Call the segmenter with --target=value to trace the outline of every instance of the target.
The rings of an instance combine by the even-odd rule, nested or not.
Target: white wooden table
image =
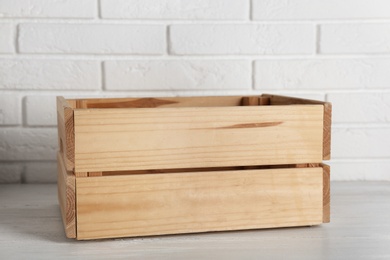
[[[318,226],[294,228],[210,233],[154,237],[146,238],[101,240],[95,241],[77,241],[65,238],[57,200],[57,191],[55,185],[0,185],[0,259],[142,259],[305,259],[390,259],[390,182],[337,182],[332,184],[332,190],[331,223]]]

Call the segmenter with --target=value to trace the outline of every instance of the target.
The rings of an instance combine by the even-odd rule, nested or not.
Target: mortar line
[[[106,82],[105,67],[104,61],[101,61],[100,63],[101,81],[101,91],[106,91]]]
[[[167,25],[166,28],[166,55],[170,56],[171,54],[171,30],[170,25]]]
[[[97,0],[97,20],[100,20],[98,21],[102,20],[102,11],[101,4],[101,0]]]
[[[253,0],[249,0],[249,21],[253,21]]]
[[[19,54],[20,53],[19,40],[19,24],[16,24],[14,27],[15,32],[14,33],[14,42],[15,54]]]
[[[316,24],[316,55],[322,54],[320,53],[321,49],[321,26],[318,24]]]

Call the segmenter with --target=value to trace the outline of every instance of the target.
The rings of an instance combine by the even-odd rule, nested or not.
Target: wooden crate
[[[329,166],[322,164],[322,160],[330,159],[331,103],[264,94],[260,96],[161,98],[85,99],[66,100],[62,97],[57,98],[59,144],[58,163],[58,193],[66,234],[69,238],[90,239],[247,229],[315,225],[329,221]]]

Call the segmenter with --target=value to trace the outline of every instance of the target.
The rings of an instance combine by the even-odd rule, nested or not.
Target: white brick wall
[[[160,25],[134,25],[112,24],[37,24],[21,24],[19,27],[19,38],[18,36],[19,49],[21,53],[32,53],[51,54],[55,53],[84,54],[163,54],[166,48],[165,33],[165,27]]]
[[[22,111],[21,100],[20,95],[16,93],[14,94],[2,93],[0,92],[1,93],[0,98],[0,126],[17,125],[21,125],[22,121]]]
[[[243,90],[247,90],[251,89],[251,65],[250,61],[226,60],[221,61],[215,60],[200,60],[159,61],[109,61],[105,62],[105,86],[107,90],[164,90],[168,91],[177,90],[227,90],[232,89]]]
[[[390,23],[376,23],[372,24],[354,23],[348,24],[331,24],[320,26],[321,36],[320,52],[324,54],[357,54],[361,53],[374,54],[381,54],[390,53]]]
[[[0,172],[0,184],[5,183],[21,183],[22,181],[22,177],[24,169],[24,168],[23,164],[19,163],[11,163],[5,162],[7,163],[1,163]]]
[[[102,14],[102,18],[117,19],[177,19],[200,20],[224,20],[247,19],[249,10],[249,1],[245,0],[190,0],[157,0],[101,0]]]
[[[12,25],[8,23],[0,23],[0,36],[1,34],[0,41],[0,53],[12,53],[14,50],[13,42],[14,40],[14,29]]]
[[[26,96],[24,100],[25,101],[24,105],[25,111],[25,124],[28,126],[56,126],[57,122],[56,105],[56,96],[52,95],[45,96],[39,95],[34,96]]]
[[[211,55],[215,54],[224,55],[228,54],[239,55],[250,54],[257,55],[268,54],[272,55],[285,54],[314,54],[316,45],[315,42],[315,29],[314,25],[302,24],[297,25],[281,24],[274,25],[264,24],[222,24],[218,25],[214,24],[199,24],[195,25],[174,25],[170,27],[170,53],[182,55],[184,54],[193,55]]]
[[[57,133],[55,128],[14,128],[9,127],[0,129],[0,157],[2,161],[47,160],[53,160],[56,158],[57,146]]]
[[[60,60],[61,58],[54,60],[27,58],[29,59],[19,59],[19,57],[12,58],[0,59],[0,89],[17,90],[34,90],[38,91],[45,90],[100,90],[102,85],[101,80],[101,67],[99,62],[95,61],[76,61]]]
[[[366,128],[362,127],[346,128],[334,128],[332,139],[333,143],[333,157],[339,159],[364,158],[379,158],[390,157],[390,140],[389,136],[390,132],[390,127],[374,127]]]
[[[322,19],[326,20],[339,19],[364,19],[389,18],[389,0],[304,0],[253,0],[253,8],[252,12],[254,20],[309,20]]]
[[[255,76],[255,88],[260,90],[265,89],[279,89],[298,90],[302,89],[309,90],[347,90],[351,91],[361,89],[381,88],[385,89],[390,87],[390,58],[331,58],[323,59],[318,57],[307,59],[285,59],[281,60],[276,58],[271,60],[257,60],[255,63],[254,78]]]
[[[328,94],[328,98],[333,102],[333,123],[365,123],[369,124],[380,123],[390,123],[390,92],[371,92],[367,93],[332,93]]]
[[[0,3],[0,17],[29,18],[92,18],[96,16],[97,10],[97,2],[94,0],[63,0],[59,1],[53,0],[2,0]]]
[[[17,183],[56,182],[55,154],[57,149],[55,96],[78,97],[229,95],[257,94],[267,92],[333,101],[334,112],[332,180],[390,180],[390,1],[386,0],[207,0],[60,0],[0,0],[0,183]]]

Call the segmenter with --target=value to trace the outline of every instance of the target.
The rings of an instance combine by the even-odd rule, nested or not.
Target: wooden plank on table
[[[205,107],[228,106],[240,106],[242,102],[242,96],[206,96],[202,97],[169,97],[147,98],[115,98],[93,99],[75,99],[69,100],[76,103],[78,108],[145,108],[168,107]]]
[[[62,97],[57,97],[57,120],[58,128],[59,148],[64,159],[65,166],[68,171],[73,171],[74,167],[74,152],[75,148],[74,137],[74,120],[73,107],[75,107],[75,103],[69,100],[69,102]]]
[[[255,170],[154,174],[145,174],[121,176],[110,176],[83,178],[77,178],[77,239],[88,239],[184,233],[214,231],[313,225],[323,223],[323,192],[322,188],[323,176],[321,167],[294,168]]]
[[[57,152],[57,157],[58,189],[58,199],[61,211],[64,226],[66,235],[69,238],[76,238],[76,211],[75,196],[76,190],[75,177],[72,172],[67,171],[64,164],[62,156]]]
[[[330,166],[325,164],[321,164],[321,165],[323,169],[323,223],[329,223],[330,221]]]
[[[296,106],[250,106],[228,107],[205,107],[119,109],[75,109],[75,116],[75,168],[75,172],[126,171],[136,170],[238,166],[312,163],[322,161],[323,107],[318,105]]]
[[[270,105],[290,105],[313,104],[319,104],[323,105],[323,116],[324,120],[323,129],[323,160],[330,160],[331,156],[331,127],[332,105],[330,102],[326,102],[306,99],[290,97],[275,95],[267,94],[262,94],[261,98],[270,98]]]

